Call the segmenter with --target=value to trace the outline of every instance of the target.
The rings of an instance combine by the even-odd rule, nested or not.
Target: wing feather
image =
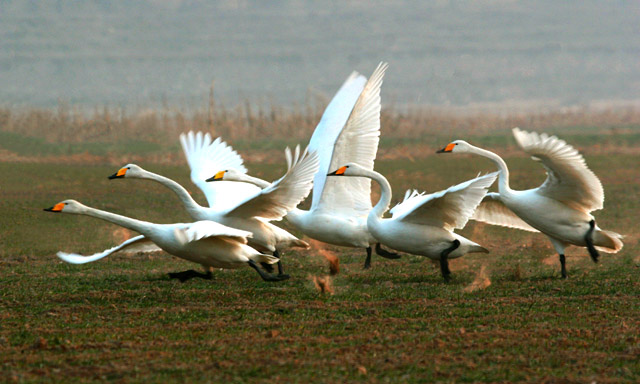
[[[252,237],[251,232],[241,230],[229,227],[213,221],[205,220],[192,223],[189,223],[175,229],[174,232],[179,241],[183,243],[195,242],[207,238],[223,237],[230,238],[245,244],[247,243],[247,238]]]
[[[124,251],[128,253],[145,252],[154,252],[162,250],[150,240],[143,235],[139,235],[125,241],[119,245],[101,252],[88,256],[72,253],[58,252],[57,255],[62,260],[72,264],[82,264],[95,261],[120,251]]]
[[[562,202],[575,209],[587,212],[603,208],[604,196],[604,191],[601,183],[597,176],[588,168],[582,155],[573,147],[555,136],[549,136],[544,133],[529,132],[523,131],[518,128],[513,128],[513,135],[521,148],[536,160],[541,162],[547,172],[547,180],[537,189],[537,193]]]
[[[474,220],[484,222],[489,224],[513,228],[519,229],[532,232],[540,232],[529,225],[502,203],[498,193],[488,193],[476,209],[471,219]]]

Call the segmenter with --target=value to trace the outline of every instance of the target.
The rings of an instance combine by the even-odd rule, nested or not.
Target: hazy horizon
[[[587,105],[598,102],[640,99],[640,2],[552,1],[525,2],[496,0],[415,2],[398,0],[374,2],[359,1],[320,3],[304,0],[267,3],[256,1],[218,1],[213,5],[198,1],[148,1],[116,3],[97,0],[82,2],[60,1],[43,3],[28,1],[0,1],[0,100],[4,106],[53,107],[60,101],[75,105],[149,106],[159,104],[204,106],[213,79],[217,102],[232,106],[245,101],[284,105],[305,104],[310,94],[332,95],[353,69],[368,76],[381,59],[390,63],[383,89],[384,105],[457,106],[502,104],[523,105]]]

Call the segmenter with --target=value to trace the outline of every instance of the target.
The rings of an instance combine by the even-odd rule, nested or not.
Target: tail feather
[[[251,256],[250,255],[250,259],[258,263],[262,263],[273,264],[277,263],[279,260],[278,258],[271,255],[263,254],[255,254]]]
[[[487,249],[477,244],[471,246],[468,253],[489,253],[491,252]]]
[[[608,253],[616,253],[623,248],[623,243],[621,240],[623,236],[615,232],[598,229],[593,233],[594,244],[596,249]]]
[[[306,249],[310,249],[310,244],[304,241],[299,239],[295,239],[291,243],[287,244],[291,247],[296,247]]]

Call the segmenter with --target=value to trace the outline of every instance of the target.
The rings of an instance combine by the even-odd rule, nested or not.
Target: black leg
[[[376,243],[375,250],[376,254],[382,257],[389,259],[399,259],[401,256],[397,253],[387,251],[382,248],[380,243]]]
[[[587,248],[591,257],[593,261],[593,262],[597,263],[598,262],[599,254],[595,248],[593,244],[593,237],[592,237],[595,227],[595,220],[591,220],[589,223],[590,227],[585,236],[585,241],[587,245]]]
[[[282,263],[280,260],[280,255],[278,250],[277,249],[273,252],[273,256],[279,259],[278,264],[277,262],[278,270],[278,276],[281,276],[284,280],[285,278],[287,279],[291,277],[285,273],[284,275]]]
[[[440,262],[441,272],[445,282],[449,282],[451,273],[448,263],[448,255],[453,251],[459,247],[460,241],[456,239],[452,243],[450,247],[442,251],[440,257]]]
[[[251,267],[258,272],[258,273],[264,281],[273,282],[282,281],[289,277],[284,278],[282,277],[287,275],[279,276],[275,276],[264,272],[258,265],[255,261],[251,260],[250,259],[248,263],[250,267]]]
[[[171,279],[179,279],[182,283],[192,278],[201,278],[207,280],[212,280],[212,273],[210,270],[205,273],[201,273],[194,270],[188,270],[186,271],[170,273],[168,274]]]
[[[564,254],[559,254],[559,257],[561,265],[561,272],[562,278],[567,278],[566,264],[565,261],[566,261],[565,256]]]
[[[372,249],[371,247],[367,247],[366,249],[367,255],[364,265],[364,269],[369,269],[371,266],[371,261]]]
[[[264,270],[268,272],[268,273],[272,273],[274,272],[274,268],[273,265],[269,264],[265,262],[261,262],[260,264]]]

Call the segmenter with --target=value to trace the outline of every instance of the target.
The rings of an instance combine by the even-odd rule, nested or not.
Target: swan
[[[295,227],[309,237],[334,245],[366,249],[365,269],[370,268],[371,263],[372,245],[375,244],[376,253],[386,258],[397,259],[399,255],[384,250],[367,228],[366,219],[372,207],[371,200],[371,181],[367,179],[336,180],[325,177],[329,171],[348,161],[353,161],[372,171],[379,141],[380,129],[380,111],[381,107],[380,90],[388,63],[381,62],[374,71],[369,80],[355,72],[348,78],[327,107],[309,142],[309,150],[317,150],[320,160],[319,171],[315,174],[311,208],[307,211],[296,208],[289,212],[286,217]]]
[[[193,277],[211,279],[211,268],[225,268],[232,269],[248,266],[256,270],[265,281],[279,281],[285,279],[281,276],[274,276],[266,273],[259,268],[257,263],[276,263],[279,258],[261,253],[247,244],[247,239],[251,237],[252,233],[228,227],[212,221],[199,221],[192,223],[158,224],[142,221],[86,206],[74,200],[66,200],[44,210],[50,212],[86,215],[104,220],[137,232],[141,233],[144,238],[130,239],[131,243],[139,243],[152,242],[158,247],[167,252],[180,258],[200,264],[205,268],[205,274],[192,270],[168,274],[173,278],[177,278],[183,281]],[[78,264],[96,260],[96,257],[89,257],[83,260],[83,256],[59,252],[57,256],[68,262]]]
[[[148,179],[159,183],[167,187],[177,195],[185,207],[189,215],[195,220],[210,220],[228,226],[250,232],[254,235],[248,239],[249,245],[263,252],[269,252],[280,258],[279,249],[286,247],[299,247],[308,249],[309,245],[286,231],[270,223],[271,220],[281,220],[288,211],[292,209],[309,194],[318,164],[317,154],[306,151],[300,155],[298,150],[295,158],[291,159],[287,173],[269,188],[263,190],[252,185],[253,191],[247,194],[244,189],[233,186],[223,188],[209,187],[205,181],[206,177],[198,175],[198,185],[207,195],[210,207],[203,207],[194,200],[184,187],[169,178],[150,172],[135,164],[129,164],[122,167],[115,173],[109,179],[128,178]],[[211,142],[209,135],[194,135],[190,133],[186,139],[201,137],[201,139],[188,142],[202,144],[190,146],[190,164],[194,161],[194,153],[198,157],[209,150],[219,157],[219,164],[234,164],[228,157],[222,156],[213,147],[231,148],[219,140]],[[225,188],[238,192],[244,198],[231,197]],[[202,174],[197,164],[192,164],[192,179],[195,173]],[[285,277],[281,263],[278,263],[279,274]],[[287,157],[291,157],[290,150],[286,148]],[[266,269],[271,271],[271,266],[265,265]],[[232,157],[234,153],[227,151]],[[245,184],[243,183],[226,183],[230,184]],[[226,200],[232,200],[231,204]]]
[[[427,195],[412,191],[407,192],[403,201],[391,210],[392,218],[384,219],[383,215],[388,209],[392,196],[392,190],[386,178],[381,174],[354,163],[348,163],[326,176],[340,176],[365,177],[377,182],[381,189],[381,196],[378,202],[368,214],[366,223],[369,231],[376,239],[394,249],[413,254],[420,255],[439,261],[442,275],[445,281],[449,281],[451,273],[448,266],[448,259],[460,257],[468,253],[477,252],[488,253],[487,249],[453,232],[456,227],[462,229],[497,177],[497,172],[475,178],[442,191]]]
[[[521,191],[511,189],[509,185],[509,171],[503,159],[494,153],[474,146],[462,140],[455,140],[437,153],[468,153],[480,155],[493,161],[499,170],[499,193],[489,193],[477,209],[473,219],[493,224],[535,232],[541,232],[547,236],[559,255],[562,279],[567,277],[565,257],[565,249],[570,245],[583,246],[587,248],[593,261],[598,262],[598,250],[614,254],[623,248],[622,236],[614,232],[602,230],[595,224],[595,219],[589,212],[603,208],[604,192],[599,179],[587,166],[583,157],[575,148],[555,136],[524,131],[514,127],[512,131],[519,146],[535,160],[540,162],[547,171],[547,179],[540,187]]]

